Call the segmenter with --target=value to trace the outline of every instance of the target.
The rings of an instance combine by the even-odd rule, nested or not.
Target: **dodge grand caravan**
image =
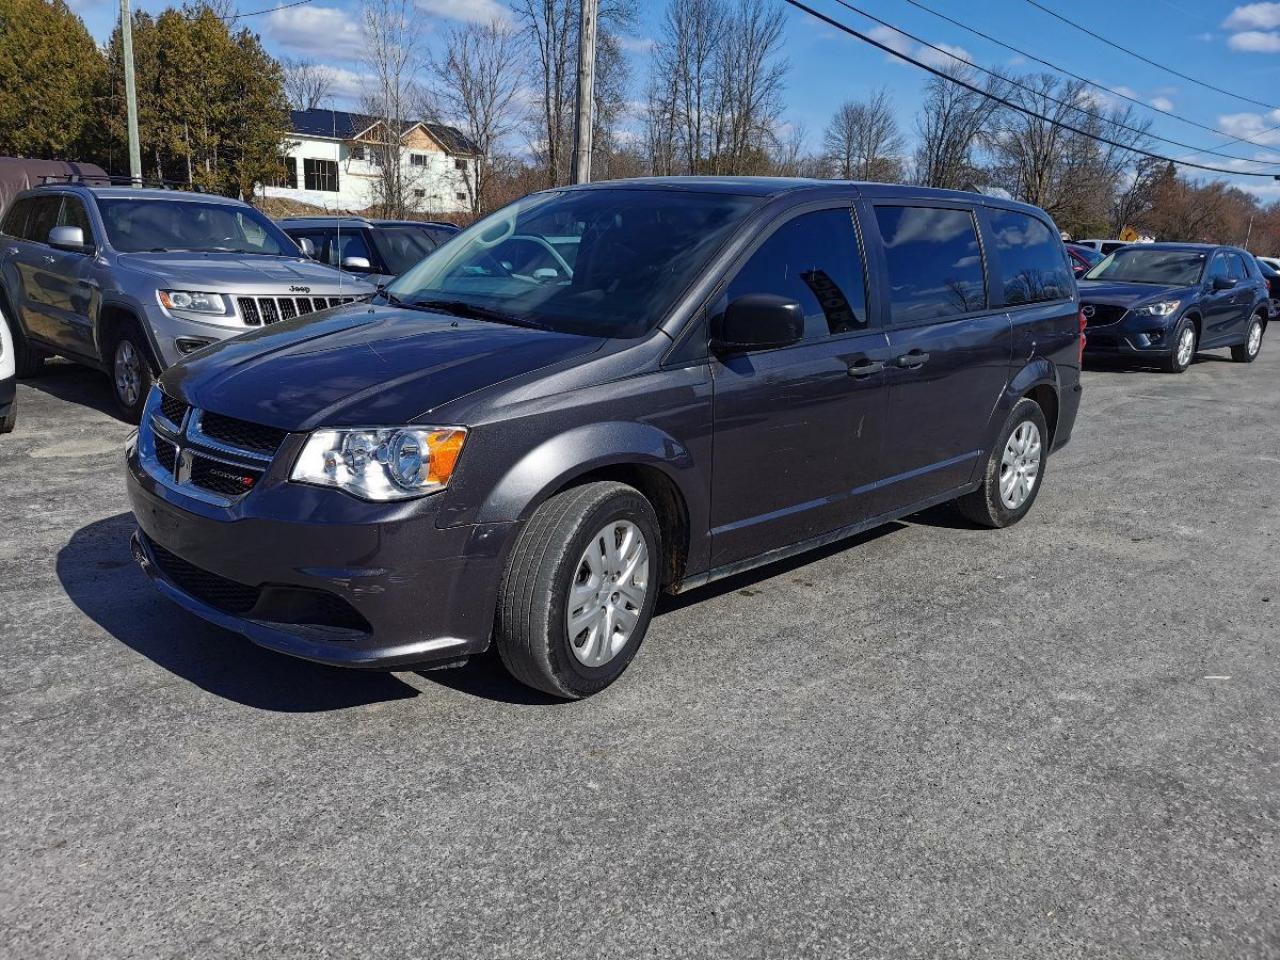
[[[975,523],[1000,528],[1022,519],[1037,498],[1049,453],[1068,441],[1080,401],[1081,324],[1075,286],[1056,226],[1037,208],[969,194],[897,186],[781,180],[681,178],[606,183],[533,194],[482,220],[394,282],[375,301],[257,330],[176,364],[150,394],[126,470],[136,520],[134,555],[164,594],[195,613],[275,650],[331,664],[389,668],[458,661],[493,644],[520,681],[567,699],[595,693],[621,675],[645,636],[659,591],[683,591],[950,500]]]

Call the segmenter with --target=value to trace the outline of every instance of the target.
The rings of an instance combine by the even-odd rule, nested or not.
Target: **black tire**
[[[1176,326],[1171,339],[1171,353],[1161,361],[1161,368],[1167,373],[1181,373],[1188,369],[1194,359],[1198,345],[1198,334],[1192,321],[1184,316]],[[1180,362],[1178,345],[1182,342],[1184,331],[1189,329],[1194,339],[1190,355],[1185,363]]]
[[[121,417],[130,423],[136,424],[140,421],[141,413],[157,373],[148,342],[136,322],[131,320],[119,325],[109,342],[106,357],[111,386]],[[121,363],[131,357],[136,359],[136,366],[131,367],[134,376],[130,376],[121,369]]]
[[[0,435],[7,434],[13,432],[16,427],[17,413],[16,409],[17,403],[16,398],[11,405],[8,413],[0,417]]]
[[[1231,347],[1231,355],[1233,362],[1252,363],[1260,353],[1262,338],[1265,332],[1265,323],[1261,314],[1257,314],[1252,317],[1246,333],[1244,343]],[[1257,347],[1251,350],[1255,328],[1258,328]]]
[[[1050,437],[1042,410],[1036,402],[1024,397],[1012,409],[985,464],[982,485],[976,490],[956,500],[954,505],[965,518],[978,525],[993,528],[1007,527],[1021,520],[1032,507],[1042,485],[1049,451]],[[1000,489],[1004,452],[1014,434],[1025,423],[1033,424],[1038,432],[1040,440],[1038,469],[1029,492],[1018,506],[1011,508],[1002,499]]]
[[[559,493],[538,508],[518,536],[503,577],[494,631],[495,643],[504,666],[517,681],[558,697],[575,700],[601,691],[619,677],[633,659],[647,631],[662,581],[662,540],[657,516],[650,502],[637,490],[620,482],[592,482]],[[613,522],[630,522],[644,538],[649,559],[644,596],[626,644],[599,666],[587,665],[574,653],[566,619],[570,588],[579,579],[580,561],[593,539]]]

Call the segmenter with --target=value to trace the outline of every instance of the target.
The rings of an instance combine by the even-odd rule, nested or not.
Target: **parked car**
[[[1198,351],[1230,346],[1235,361],[1250,362],[1257,357],[1269,317],[1267,285],[1250,255],[1238,248],[1186,243],[1137,244],[1117,251],[1089,271],[1079,283],[1082,310],[1087,324],[1087,353],[1150,360],[1169,372],[1184,372]]]
[[[14,345],[6,318],[0,313],[0,434],[10,433],[15,429],[17,413],[16,386],[16,373]]]
[[[1085,239],[1083,240],[1073,241],[1075,245],[1095,250],[1105,256],[1110,254],[1123,247],[1131,245],[1129,242],[1117,240],[1091,239]]]
[[[459,232],[459,228],[450,224],[435,222],[369,219],[360,217],[328,217],[309,216],[280,219],[279,226],[297,242],[305,241],[310,244],[315,258],[322,262],[347,271],[362,274],[371,281],[381,283],[389,282],[407,270]]]
[[[61,182],[20,192],[0,222],[0,310],[12,322],[19,378],[37,374],[47,355],[56,354],[100,368],[110,375],[122,415],[136,422],[154,377],[178,359],[216,341],[299,314],[308,314],[372,295],[373,286],[309,260],[279,228],[248,204],[226,198],[181,191]]]
[[[1276,271],[1280,273],[1280,258],[1268,257],[1255,257],[1259,262],[1264,263]]]
[[[1269,300],[1268,304],[1269,318],[1274,319],[1280,312],[1280,272],[1263,259],[1255,257],[1255,263],[1267,285]]]
[[[1104,259],[1104,255],[1091,247],[1086,247],[1072,243],[1065,244],[1074,276],[1078,278]]]
[[[1079,406],[1082,321],[1058,230],[1044,211],[1010,201],[917,187],[745,178],[674,178],[603,183],[533,194],[482,220],[393,283],[369,308],[339,310],[308,324],[286,322],[213,347],[169,370],[151,394],[127,467],[137,558],[165,596],[273,650],[331,664],[392,668],[464,658],[494,644],[515,678],[560,697],[588,696],[615,680],[637,653],[661,590],[679,592],[825,544],[950,500],[974,523],[1001,528],[1023,519],[1038,495],[1049,453],[1068,442]],[[578,236],[573,267],[558,277],[517,274],[506,268],[530,236],[563,243]]]

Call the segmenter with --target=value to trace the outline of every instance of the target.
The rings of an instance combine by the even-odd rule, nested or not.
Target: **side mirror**
[[[311,239],[304,237],[297,241],[299,248],[304,256],[314,259],[315,255],[315,246]]]
[[[56,249],[79,253],[86,253],[90,246],[86,244],[83,229],[75,226],[56,226],[50,230],[48,237],[48,244]]]
[[[342,259],[341,263],[342,269],[357,271],[367,271],[371,270],[371,264],[368,258],[359,256],[347,256]]]
[[[716,351],[739,352],[777,348],[794,344],[802,339],[804,328],[804,313],[800,303],[787,298],[771,294],[747,294],[732,301],[723,313],[712,321],[711,346]]]
[[[1232,289],[1237,286],[1239,281],[1235,279],[1226,277],[1216,277],[1213,281],[1212,287],[1216,291],[1224,291]]]

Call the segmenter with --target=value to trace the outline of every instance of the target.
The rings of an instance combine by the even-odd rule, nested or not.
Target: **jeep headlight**
[[[222,294],[180,290],[160,290],[157,295],[160,303],[166,310],[176,314],[192,316],[208,322],[219,323],[226,325],[241,325],[239,321],[228,307],[227,300]]]
[[[1164,318],[1173,314],[1180,307],[1180,300],[1164,300],[1143,305],[1135,308],[1133,312],[1138,315],[1151,316]]]
[[[291,480],[300,483],[336,487],[362,499],[373,501],[393,501],[421,496],[443,489],[449,481],[468,433],[463,427],[405,426],[401,427],[339,428],[315,430],[309,437],[292,470]]]

